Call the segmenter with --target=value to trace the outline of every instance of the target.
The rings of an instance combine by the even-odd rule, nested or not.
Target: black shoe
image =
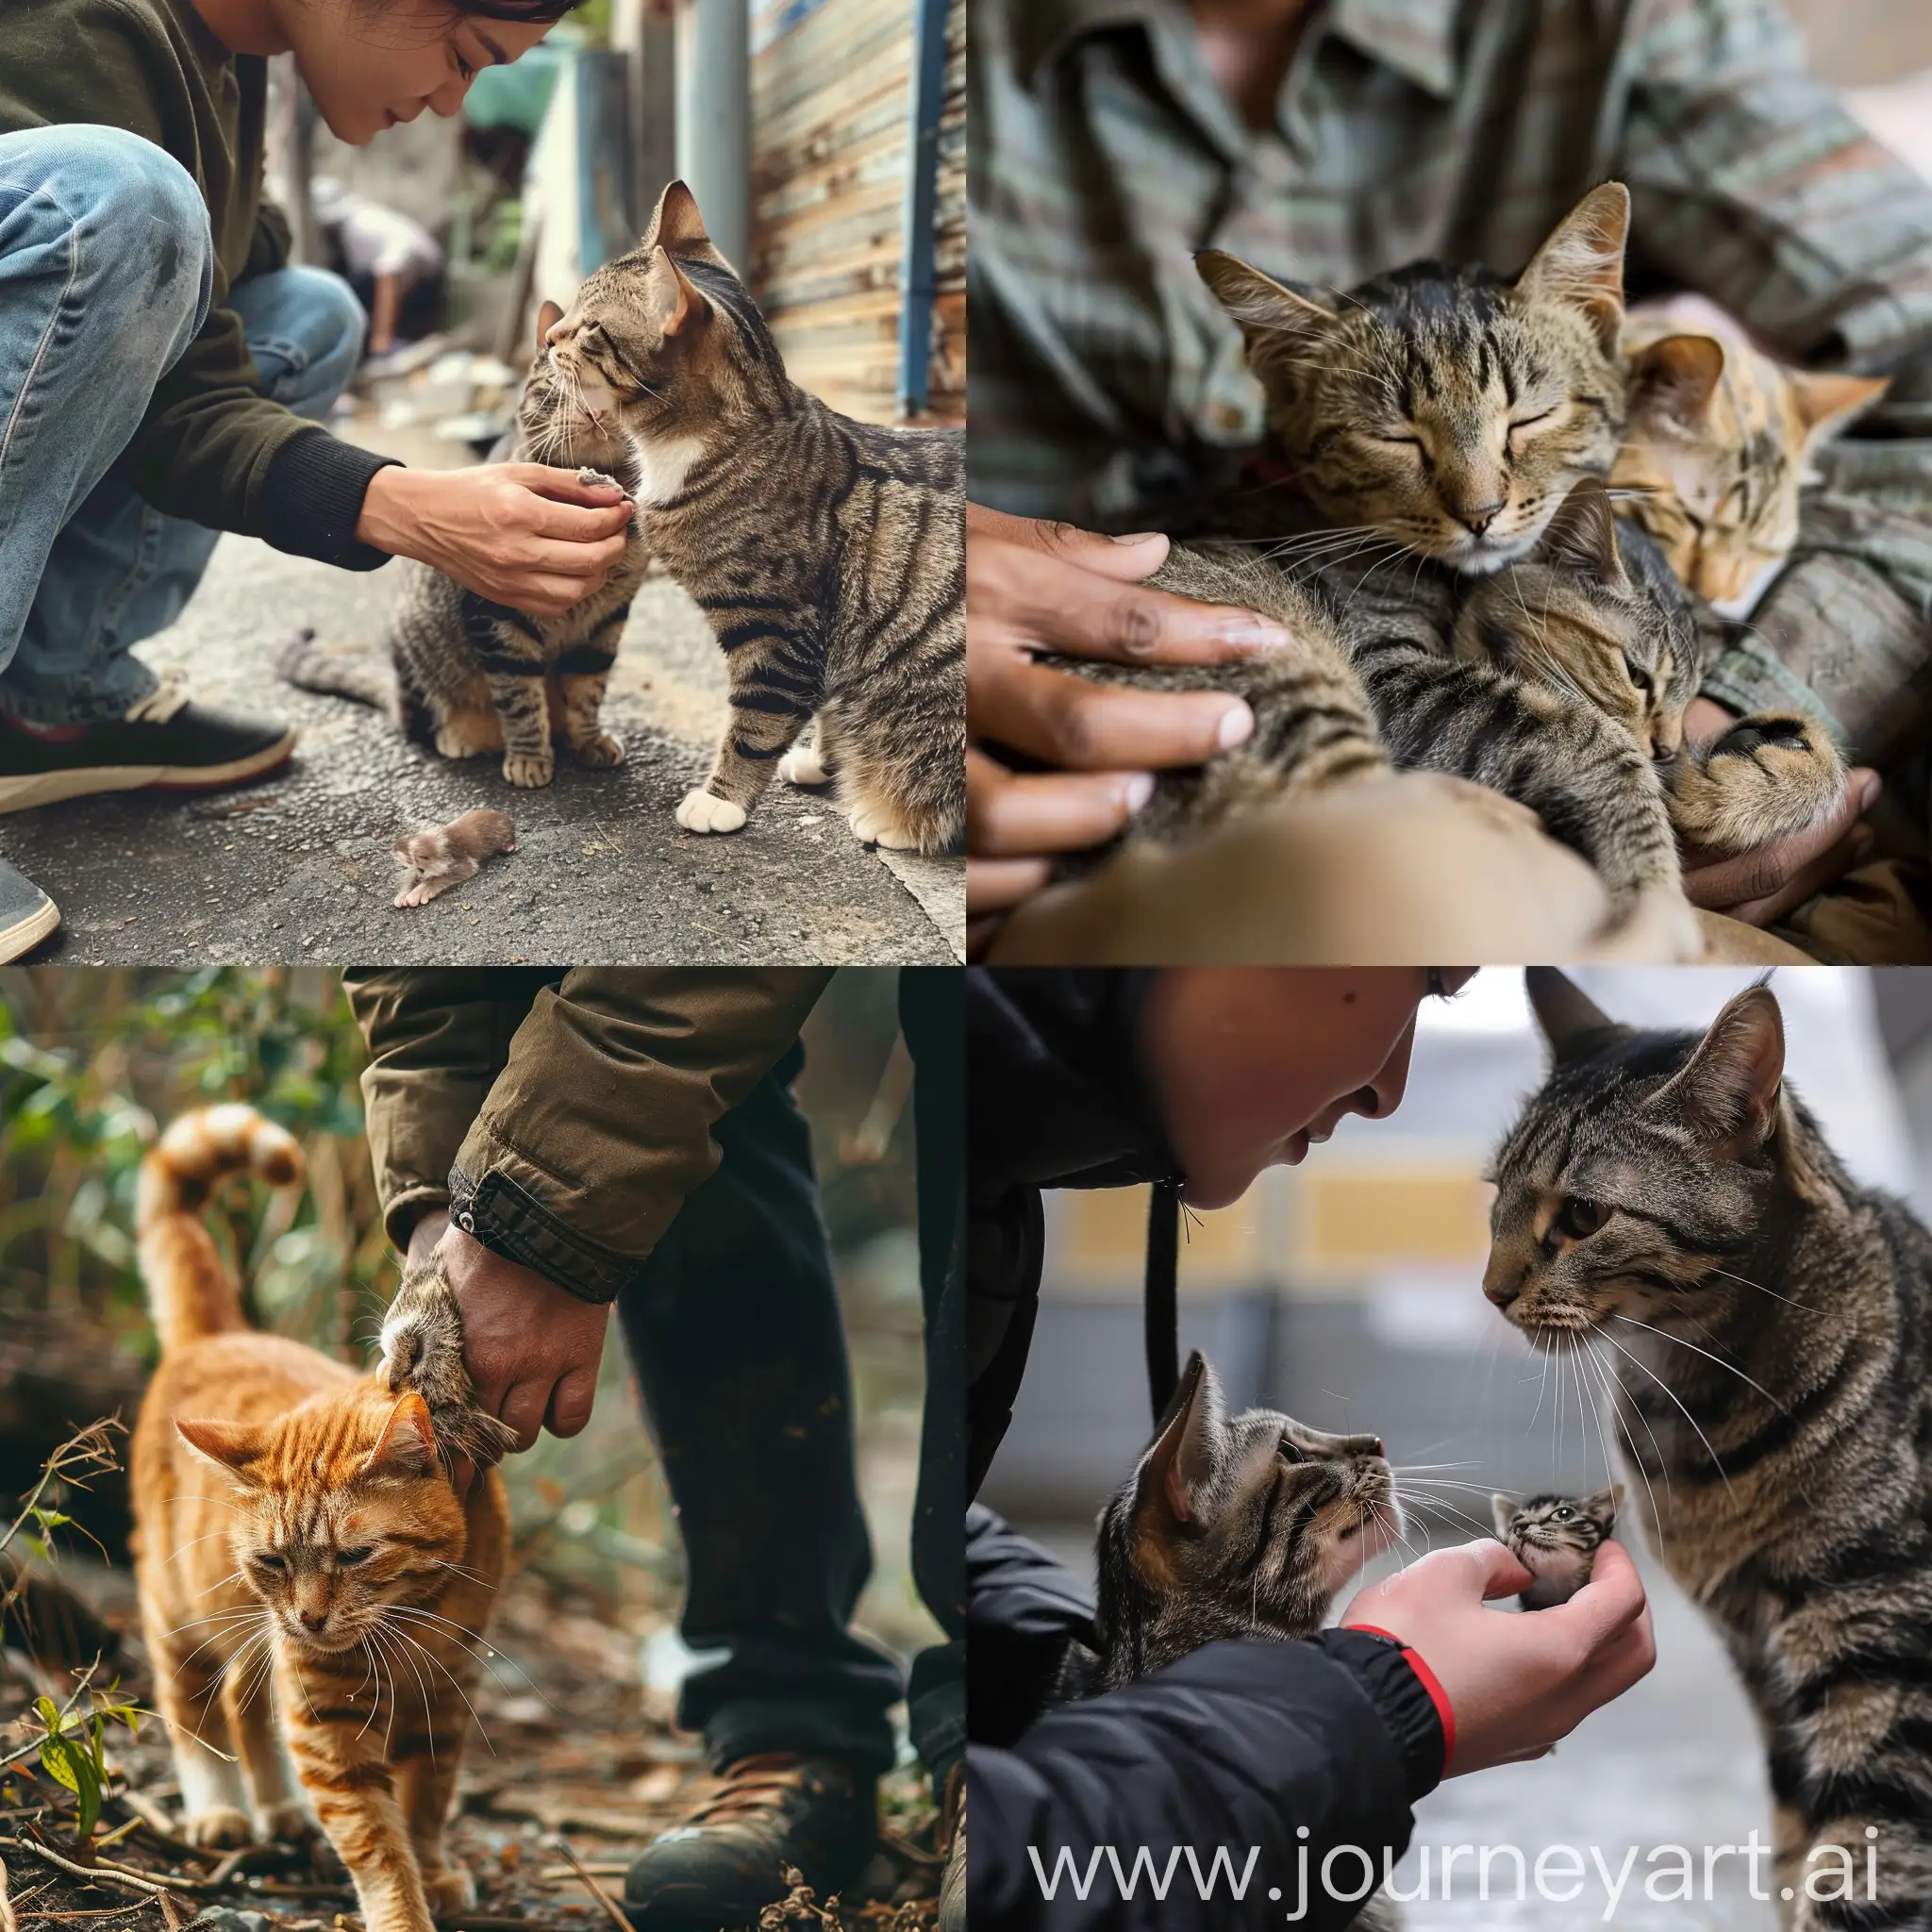
[[[221,790],[254,780],[286,763],[295,745],[295,732],[282,723],[191,703],[178,676],[171,676],[120,719],[65,727],[42,727],[0,720],[0,814],[92,793],[137,789]]]
[[[785,1867],[795,1867],[822,1904],[858,1877],[877,1846],[876,1785],[840,1760],[769,1752],[742,1758],[723,1770],[719,1790],[696,1807],[682,1824],[654,1840],[632,1862],[625,1883],[625,1910],[639,1932],[711,1932],[754,1925],[760,1907],[787,1895]]]
[[[49,896],[5,860],[0,858],[0,963],[11,961],[29,952],[59,925],[59,911]]]

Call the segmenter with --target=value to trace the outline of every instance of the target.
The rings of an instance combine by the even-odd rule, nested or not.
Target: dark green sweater
[[[260,196],[266,71],[263,58],[230,54],[186,0],[5,0],[0,33],[0,134],[67,123],[125,128],[160,146],[189,172],[208,204],[216,256],[213,305],[205,326],[159,386],[117,470],[157,508],[209,526],[258,536],[278,548],[349,568],[373,568],[388,558],[353,536],[370,477],[386,460],[352,446],[258,394],[259,377],[226,291],[240,277],[286,264],[287,225]]]

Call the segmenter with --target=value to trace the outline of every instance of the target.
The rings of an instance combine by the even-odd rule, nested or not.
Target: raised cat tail
[[[153,1318],[164,1354],[201,1337],[246,1327],[240,1291],[200,1217],[219,1180],[245,1171],[276,1187],[300,1184],[305,1170],[300,1149],[292,1137],[245,1104],[232,1103],[190,1112],[174,1121],[143,1159],[138,1191],[137,1225],[140,1261]]]

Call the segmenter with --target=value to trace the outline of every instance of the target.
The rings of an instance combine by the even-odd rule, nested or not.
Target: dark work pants
[[[872,1551],[856,1483],[849,1367],[806,1125],[790,1091],[804,1057],[796,1045],[717,1128],[721,1166],[686,1202],[617,1310],[679,1521],[688,1571],[681,1635],[691,1649],[724,1652],[684,1682],[677,1722],[701,1733],[713,1768],[756,1751],[785,1750],[843,1757],[874,1774],[890,1768],[894,1755],[888,1708],[906,1693],[894,1660],[849,1632],[849,1619],[871,1568]],[[902,1009],[916,1065],[914,1109],[920,1139],[920,1249],[929,1376],[912,1553],[917,1584],[951,1641],[915,1659],[910,1695],[914,1742],[941,1776],[964,1748],[963,1519],[958,1370],[940,1361],[960,1280],[962,1052],[957,991],[949,1024],[942,992],[908,986],[902,974]],[[929,1174],[927,1136],[950,1173]]]

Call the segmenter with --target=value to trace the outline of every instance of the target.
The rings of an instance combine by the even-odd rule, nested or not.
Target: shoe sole
[[[59,926],[60,916],[58,907],[50,899],[32,913],[0,932],[0,963],[9,962],[29,952]]]
[[[80,767],[14,778],[0,778],[0,815],[88,795],[144,789],[188,791],[207,791],[233,788],[267,774],[288,761],[296,746],[296,733],[291,730],[261,751],[221,765],[203,767],[139,766]]]

